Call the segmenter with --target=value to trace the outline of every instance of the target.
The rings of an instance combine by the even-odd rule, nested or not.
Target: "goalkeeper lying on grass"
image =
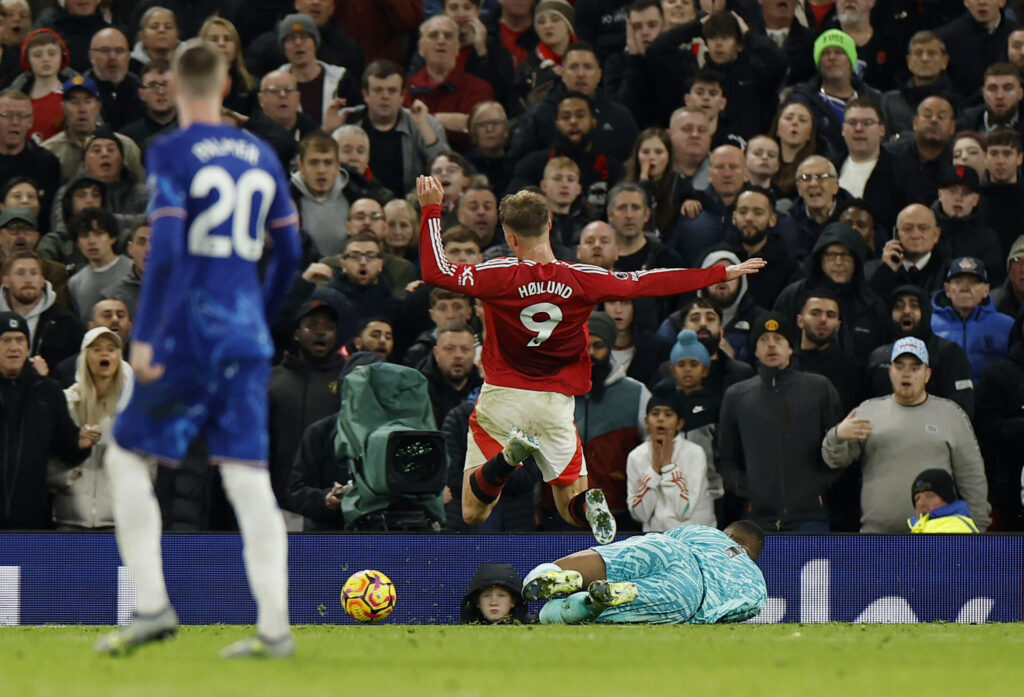
[[[539,565],[528,574],[524,582],[523,595],[530,600],[551,599],[541,608],[541,624],[588,622],[665,624],[670,623],[710,624],[743,621],[759,614],[768,598],[762,571],[753,563],[764,547],[764,532],[751,521],[737,521],[723,531],[700,525],[679,526],[662,533],[652,533],[575,553],[554,562]]]

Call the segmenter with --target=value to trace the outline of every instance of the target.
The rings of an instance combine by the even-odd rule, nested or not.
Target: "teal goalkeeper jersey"
[[[703,601],[689,622],[699,624],[738,622],[757,616],[763,608],[767,599],[766,584],[762,573],[743,548],[722,532],[714,528],[696,525],[674,527],[663,534],[684,544],[692,553],[701,569],[705,588]]]

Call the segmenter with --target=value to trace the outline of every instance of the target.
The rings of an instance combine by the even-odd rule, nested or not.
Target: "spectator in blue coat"
[[[982,261],[973,257],[961,257],[953,261],[947,274],[943,289],[933,296],[932,330],[939,336],[959,344],[966,351],[976,382],[987,365],[1006,356],[1013,318],[996,311],[990,297],[990,286],[986,269]]]

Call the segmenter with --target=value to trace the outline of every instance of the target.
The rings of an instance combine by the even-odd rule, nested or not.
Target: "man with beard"
[[[796,359],[801,370],[821,375],[829,379],[838,392],[844,411],[852,408],[863,399],[863,386],[864,364],[853,355],[839,350],[836,344],[836,337],[842,324],[840,301],[829,291],[822,289],[810,289],[805,294],[796,321],[800,334]]]
[[[795,356],[800,370],[820,375],[828,379],[838,392],[843,411],[851,410],[863,397],[864,364],[855,357],[838,349],[834,341],[841,325],[840,305],[838,299],[826,290],[808,290],[796,320],[800,333],[799,348]],[[860,518],[859,495],[861,485],[859,469],[853,468],[844,471],[829,487],[827,497],[830,516],[830,526],[833,531],[854,532],[858,531]]]
[[[725,339],[734,351],[733,357],[749,363],[753,355],[753,351],[749,341],[750,331],[757,317],[766,309],[757,305],[748,293],[748,284],[741,278],[715,284],[699,291],[697,295],[707,297],[721,314]],[[727,265],[740,263],[738,256],[726,249],[719,249],[708,253],[700,263],[700,268],[707,268],[717,265]]]
[[[959,130],[970,130],[986,134],[999,127],[1024,128],[1024,124],[1020,123],[1020,104],[1024,96],[1021,74],[1015,66],[1009,63],[996,63],[985,68],[982,91],[983,104],[965,109],[957,123]]]
[[[829,515],[823,497],[833,476],[824,465],[821,454],[821,440],[828,429],[842,418],[842,409],[838,393],[825,377],[795,370],[791,361],[793,354],[791,323],[787,316],[777,312],[763,314],[757,321],[751,335],[759,365],[757,375],[732,386],[724,395],[718,429],[719,443],[719,466],[728,492],[749,499],[745,517],[773,531],[798,532],[829,532]]]
[[[973,419],[975,396],[971,367],[964,349],[954,342],[938,336],[932,331],[931,322],[932,308],[929,293],[915,285],[903,285],[896,288],[888,297],[888,307],[892,321],[892,333],[896,338],[915,337],[923,341],[928,351],[931,377],[928,383],[928,390],[931,395],[953,400]],[[883,396],[892,392],[892,386],[888,374],[892,344],[888,343],[877,347],[868,357],[867,388],[871,396]]]
[[[700,342],[704,345],[711,357],[711,364],[708,375],[703,379],[703,388],[721,397],[729,386],[753,376],[755,372],[747,362],[733,358],[733,348],[723,339],[722,322],[722,314],[708,297],[696,297],[666,319],[659,328],[658,334],[674,344],[681,329],[689,329],[695,332]],[[655,392],[659,392],[665,380],[655,386]],[[670,377],[667,382],[674,386],[674,380]]]
[[[883,298],[889,297],[896,287],[904,285],[916,285],[930,293],[940,289],[948,266],[948,259],[938,244],[942,231],[938,226],[935,212],[921,204],[913,202],[899,213],[896,223],[896,236],[885,244],[881,254],[881,263],[873,270],[868,283]]]
[[[686,215],[682,216],[669,237],[668,243],[681,257],[685,266],[694,266],[706,250],[724,241],[725,231],[731,218],[738,195],[748,179],[743,151],[733,145],[721,145],[710,154],[709,188],[695,193],[694,197],[700,204],[700,213],[692,218]]]
[[[550,147],[530,153],[521,159],[515,170],[507,192],[514,193],[527,186],[538,186],[543,178],[544,167],[552,157],[564,156],[574,161],[580,168],[580,183],[583,190],[581,198],[591,218],[597,218],[607,202],[607,194],[613,183],[623,179],[624,170],[621,162],[595,142],[594,135],[598,124],[591,99],[581,92],[566,92],[557,103],[555,121],[555,135]]]
[[[281,363],[272,368],[268,387],[270,436],[270,456],[269,465],[274,493],[281,509],[291,509],[288,487],[294,459],[306,428],[316,421],[338,411],[339,395],[338,375],[344,360],[337,352],[339,344],[337,330],[338,310],[327,299],[315,294],[299,311],[293,336],[294,346],[285,352]],[[301,517],[285,513],[286,523],[291,531],[300,531],[302,527]]]
[[[947,98],[940,96],[929,96],[918,104],[913,121],[913,137],[903,138],[884,147],[894,156],[894,166],[907,186],[907,203],[916,202],[929,205],[936,200],[939,187],[952,168],[952,143],[956,128],[954,117],[954,108]]]
[[[882,301],[866,282],[863,274],[866,246],[860,233],[850,226],[842,223],[830,223],[825,228],[815,245],[809,262],[810,266],[807,278],[790,284],[779,296],[773,308],[788,318],[795,318],[800,311],[800,300],[807,289],[822,288],[830,291],[840,301],[842,322],[837,340],[840,350],[851,353],[863,360],[877,346],[889,338],[889,320]]]
[[[779,217],[775,212],[775,199],[770,190],[747,183],[737,196],[732,218],[733,233],[730,240],[738,257],[744,260],[759,256],[767,261],[767,265],[760,273],[748,279],[749,295],[756,304],[762,307],[771,307],[784,287],[794,280],[800,272],[774,229]]]
[[[476,353],[475,336],[471,327],[465,323],[453,323],[438,328],[436,343],[429,357],[418,366],[419,371],[427,378],[428,392],[437,424],[442,424],[448,412],[466,399],[469,393],[480,387],[482,380],[475,367],[474,362]]]
[[[629,514],[626,498],[626,463],[629,452],[641,443],[646,433],[644,418],[650,393],[642,383],[626,376],[621,366],[613,369],[610,355],[617,336],[617,328],[611,317],[605,313],[595,311],[587,322],[590,335],[588,347],[591,363],[591,392],[575,397],[575,418],[587,466],[590,487],[601,488],[620,530],[635,530],[639,527]]]
[[[552,127],[556,121],[560,103],[571,93],[582,93],[590,102],[597,121],[597,146],[616,160],[623,161],[628,157],[639,129],[630,111],[601,88],[602,68],[593,47],[585,41],[571,43],[563,55],[561,81],[550,90],[543,100],[521,116],[511,137],[508,154],[509,161],[515,161],[549,143]],[[611,177],[611,182],[619,181],[620,177]]]
[[[613,269],[618,260],[618,248],[614,229],[607,223],[603,221],[593,221],[583,228],[576,250],[577,257],[580,262],[609,270]]]
[[[41,238],[36,214],[30,209],[19,206],[7,206],[0,215],[0,268],[4,266],[5,261],[17,252],[34,251]],[[52,284],[58,303],[70,309],[70,297],[67,290],[68,272],[64,265],[54,260],[42,258],[44,278]]]
[[[102,104],[101,111],[104,121],[116,131],[143,115],[144,109],[138,93],[140,82],[138,77],[129,71],[129,64],[131,49],[127,37],[119,28],[107,27],[97,32],[92,36],[88,54],[92,66],[84,75],[93,78],[99,90]]]
[[[34,251],[16,252],[7,259],[3,268],[0,291],[0,311],[13,312],[25,319],[26,323],[30,361],[34,369],[41,375],[46,375],[64,359],[78,353],[83,333],[82,327],[73,313],[58,303],[51,284],[44,279],[41,259]]]

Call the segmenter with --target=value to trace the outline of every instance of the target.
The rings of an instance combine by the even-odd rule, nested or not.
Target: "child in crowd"
[[[911,533],[979,533],[978,527],[970,516],[966,502],[959,498],[952,475],[944,469],[927,469],[918,474],[912,486],[912,502],[917,514],[907,520]]]
[[[77,75],[69,69],[70,55],[62,38],[55,32],[49,29],[37,29],[29,34],[22,46],[21,61],[25,72],[11,84],[11,88],[24,92],[31,98],[33,110],[33,123],[26,136],[40,143],[59,133],[63,128],[64,116],[62,106],[64,81]]]
[[[460,612],[460,624],[496,624],[535,623],[536,619],[528,613],[526,602],[521,594],[522,580],[511,564],[491,563],[482,563],[471,580],[462,601]]]
[[[680,433],[685,423],[670,398],[653,396],[648,402],[645,422],[650,435],[643,443],[631,451],[627,459],[627,500],[631,515],[643,525],[644,532],[662,532],[681,524],[700,524],[715,527],[716,521],[712,498],[709,492],[707,459],[704,450],[699,446],[690,442]]]

